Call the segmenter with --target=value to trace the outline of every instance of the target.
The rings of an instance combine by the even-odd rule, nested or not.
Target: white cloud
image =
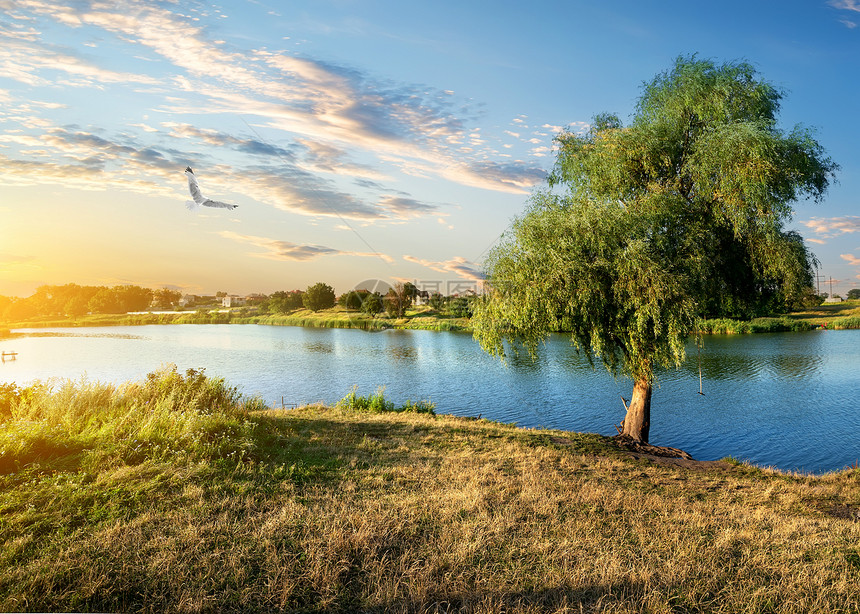
[[[831,0],[827,3],[833,7],[842,10],[848,10],[858,12],[860,12],[860,1],[856,0]]]
[[[400,196],[392,196],[388,195],[381,198],[379,203],[382,208],[392,213],[394,218],[403,219],[423,216],[437,213],[438,207],[409,198]]]
[[[840,254],[840,257],[851,265],[854,266],[860,266],[860,258],[857,257],[851,254]]]
[[[104,69],[75,56],[54,49],[34,41],[11,38],[4,31],[0,36],[0,76],[18,81],[33,86],[51,85],[58,80],[50,75],[55,71],[63,72],[70,77],[62,81],[66,85],[81,87],[93,87],[108,83],[123,83],[156,84],[157,80],[147,76]]]
[[[303,244],[263,237],[241,234],[230,231],[221,231],[219,236],[243,243],[247,243],[266,251],[250,254],[257,257],[278,260],[305,261],[324,256],[351,256],[380,258],[389,263],[394,261],[389,255],[367,252],[346,251],[319,245]]]
[[[425,259],[421,259],[408,255],[403,255],[404,260],[424,266],[432,270],[442,273],[453,273],[464,279],[476,281],[483,280],[484,276],[480,271],[477,264],[459,256],[446,261],[433,261]]]
[[[860,216],[842,216],[844,217],[822,218],[812,218],[809,220],[800,222],[824,239],[832,238],[837,236],[856,232],[860,232]]]

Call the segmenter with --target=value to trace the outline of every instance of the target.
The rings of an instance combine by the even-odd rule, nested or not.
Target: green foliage
[[[860,299],[860,288],[852,288],[854,289],[850,289],[847,293],[847,299],[851,300],[855,300]]]
[[[405,311],[412,305],[414,296],[417,291],[414,285],[408,282],[405,284],[399,282],[389,289],[383,300],[384,304],[385,310],[389,316],[401,318],[405,315]]]
[[[711,61],[680,57],[672,68],[646,84],[629,127],[613,115],[597,115],[588,134],[564,133],[558,137],[559,153],[550,181],[551,190],[535,194],[528,209],[487,258],[488,292],[475,307],[474,334],[486,350],[503,357],[506,341],[534,353],[550,331],[569,331],[576,346],[600,360],[612,371],[650,382],[656,365],[677,366],[685,359],[685,342],[702,317],[716,313],[755,315],[798,297],[811,286],[813,258],[797,234],[782,229],[795,201],[806,196],[820,201],[836,168],[807,130],[796,128],[788,134],[778,129],[775,119],[781,94],[745,63],[715,64]]]
[[[448,308],[451,315],[455,317],[470,318],[473,314],[473,304],[477,299],[473,296],[462,296],[451,298],[448,303]]]
[[[438,312],[442,311],[446,307],[447,303],[446,298],[442,294],[438,292],[434,292],[430,297],[429,302],[431,308]]]
[[[140,311],[148,308],[153,298],[152,290],[135,286],[123,285],[110,288],[105,287],[99,288],[88,302],[89,311],[96,313],[125,313],[131,311]]]
[[[374,292],[367,295],[364,299],[361,306],[361,311],[372,316],[375,316],[383,311],[384,307],[383,298],[379,293]]]
[[[343,307],[349,310],[353,310],[357,311],[361,309],[367,297],[371,294],[369,290],[361,289],[356,290],[352,290],[338,297],[338,304]]]
[[[337,407],[341,409],[374,413],[394,412],[398,413],[407,412],[435,415],[435,404],[428,400],[416,402],[407,400],[405,404],[398,406],[384,398],[384,386],[379,387],[374,394],[365,397],[357,395],[357,386],[354,386],[350,393],[337,402]]]
[[[786,317],[780,318],[757,318],[750,321],[735,320],[726,318],[701,320],[698,325],[698,332],[706,334],[739,334],[785,332],[802,332],[812,330],[813,326],[809,322],[802,320],[796,320]]]
[[[318,311],[324,309],[328,309],[334,306],[336,301],[335,293],[332,287],[322,282],[320,282],[307,288],[302,298],[303,306],[312,311]]]
[[[5,383],[0,385],[0,420],[1,420],[11,417],[12,407],[16,405],[20,401],[23,391],[14,383]]]
[[[856,316],[850,316],[846,317],[838,318],[828,323],[827,328],[834,329],[860,329],[860,317]]]
[[[146,460],[180,456],[192,459],[210,459],[247,457],[254,447],[249,437],[253,425],[247,421],[248,412],[267,408],[260,399],[243,397],[236,388],[228,386],[223,379],[206,377],[202,370],[188,370],[183,377],[173,366],[148,375],[144,382],[117,386],[109,384],[67,381],[53,384],[39,383],[23,388],[8,384],[0,388],[0,474],[36,467],[50,468],[70,455],[79,455],[82,450],[99,448],[99,453],[87,455],[82,461],[95,466],[106,459],[121,459],[128,464],[137,464]]]
[[[171,309],[177,305],[182,296],[181,292],[175,290],[171,290],[166,288],[162,288],[153,292],[153,304],[156,309],[163,310]]]
[[[287,313],[302,308],[304,304],[303,299],[305,293],[300,290],[288,291],[276,291],[269,297],[268,308],[271,312],[278,313]]]

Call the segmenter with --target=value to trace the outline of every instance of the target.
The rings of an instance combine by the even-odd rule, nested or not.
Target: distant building
[[[429,304],[430,293],[425,290],[417,290],[414,297],[413,302],[414,306],[421,306]]]
[[[824,303],[840,303],[844,301],[843,297],[837,296],[832,296],[832,297],[825,298]]]
[[[246,298],[235,295],[229,295],[221,298],[222,307],[227,308],[237,307],[242,306],[246,304]]]

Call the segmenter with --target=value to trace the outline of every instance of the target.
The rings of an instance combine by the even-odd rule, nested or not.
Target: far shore
[[[284,314],[259,314],[244,308],[225,309],[221,308],[201,309],[194,311],[148,311],[119,314],[90,314],[78,317],[61,316],[0,323],[0,337],[9,335],[17,328],[122,326],[165,324],[253,324],[277,326],[295,326],[325,328],[352,328],[368,330],[394,329],[471,332],[470,320],[466,317],[456,317],[435,311],[427,306],[410,309],[403,317],[391,317],[381,314],[373,316],[338,306],[334,308],[315,312],[303,308]],[[700,332],[704,334],[735,334],[794,331],[854,329],[860,328],[860,300],[831,304],[826,304],[809,310],[747,320],[717,319],[703,320]]]

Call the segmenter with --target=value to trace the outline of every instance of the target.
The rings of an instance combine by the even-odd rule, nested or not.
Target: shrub
[[[828,328],[841,329],[860,329],[860,317],[856,316],[849,316],[847,317],[839,318],[829,323]]]
[[[380,386],[374,394],[366,397],[357,395],[357,385],[335,405],[339,408],[352,411],[360,411],[374,413],[399,412],[427,413],[425,414],[435,415],[435,404],[428,400],[416,402],[409,400],[404,404],[398,407],[392,402],[384,398],[384,386]]]
[[[335,293],[332,287],[322,282],[320,282],[307,288],[302,298],[303,303],[306,308],[312,311],[317,311],[334,307],[336,299]]]

